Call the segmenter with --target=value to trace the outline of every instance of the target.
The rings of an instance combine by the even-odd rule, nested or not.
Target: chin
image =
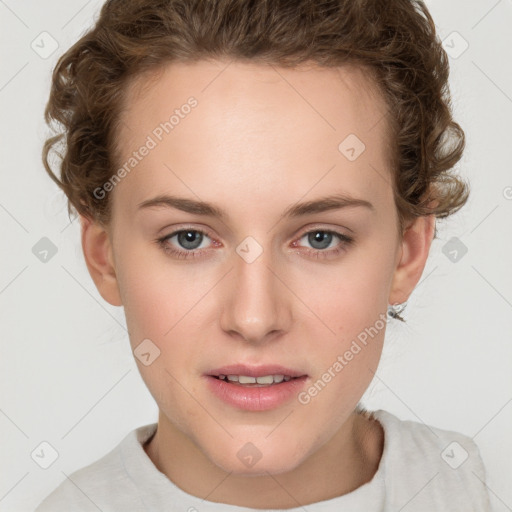
[[[232,440],[228,445],[221,446],[217,445],[213,451],[205,451],[212,462],[223,470],[241,476],[268,476],[268,473],[277,474],[291,471],[301,464],[306,454],[295,445],[288,445],[281,439],[277,439],[270,442],[262,437],[261,441],[238,441]]]

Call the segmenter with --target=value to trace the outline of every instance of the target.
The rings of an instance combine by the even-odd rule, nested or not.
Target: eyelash
[[[187,228],[185,227],[161,238],[155,240],[160,246],[165,253],[180,259],[200,258],[204,256],[204,252],[210,249],[200,250],[202,249],[187,250],[178,250],[169,246],[166,241],[183,232],[192,232],[201,234],[211,238],[208,232],[200,229]],[[348,246],[354,243],[354,239],[347,235],[331,230],[317,228],[303,233],[298,239],[299,240],[308,234],[321,232],[337,236],[342,241],[336,248],[327,250],[315,249],[306,248],[306,252],[311,256],[320,259],[334,257],[345,250],[343,246]]]

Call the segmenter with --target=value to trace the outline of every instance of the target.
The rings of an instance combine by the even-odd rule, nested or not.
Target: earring
[[[398,304],[388,305],[388,312],[387,312],[390,317],[397,319],[403,322],[405,322],[406,321],[402,318],[400,314],[403,312],[407,305],[407,301],[403,302],[405,303]]]

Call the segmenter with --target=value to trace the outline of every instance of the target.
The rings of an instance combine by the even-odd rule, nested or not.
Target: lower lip
[[[284,404],[299,393],[304,387],[307,376],[295,378],[276,384],[258,387],[254,386],[245,386],[237,384],[233,384],[228,381],[219,379],[211,376],[205,376],[210,390],[218,397],[226,403],[240,409],[252,411],[263,411],[276,408]]]

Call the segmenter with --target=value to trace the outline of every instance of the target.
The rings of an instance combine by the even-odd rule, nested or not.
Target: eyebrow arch
[[[373,204],[366,200],[354,197],[345,193],[341,193],[333,195],[322,197],[318,199],[293,205],[287,208],[282,215],[282,217],[294,218],[311,214],[349,207],[364,207],[374,212],[375,208]],[[215,217],[226,220],[228,216],[224,210],[210,203],[196,200],[167,195],[160,195],[150,199],[146,200],[138,204],[138,210],[154,207],[168,207],[177,209],[192,214]]]

